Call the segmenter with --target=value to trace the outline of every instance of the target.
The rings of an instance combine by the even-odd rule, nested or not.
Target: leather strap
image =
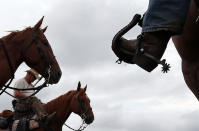
[[[7,59],[8,64],[10,69],[10,73],[12,78],[14,77],[14,72],[13,67],[11,63],[11,61],[6,48],[3,40],[1,39],[0,38],[0,43],[5,55]]]

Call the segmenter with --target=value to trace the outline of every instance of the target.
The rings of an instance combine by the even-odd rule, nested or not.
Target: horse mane
[[[55,107],[60,107],[61,104],[62,106],[64,102],[65,103],[70,102],[68,101],[72,99],[69,99],[74,95],[75,91],[76,90],[72,90],[68,92],[50,101],[45,104],[44,105],[45,108],[47,112],[53,112],[53,109],[55,109]]]
[[[11,33],[6,36],[2,37],[4,38],[2,39],[11,40],[15,35],[16,37],[17,31],[12,31]]]
[[[7,41],[9,41],[13,39],[14,37],[15,39],[15,36],[19,34],[19,35],[24,33],[26,31],[32,28],[30,27],[28,27],[20,31],[17,30],[13,31],[7,31],[10,32],[9,34],[1,38]]]

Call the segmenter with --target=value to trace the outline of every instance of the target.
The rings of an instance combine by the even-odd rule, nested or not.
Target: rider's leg
[[[148,9],[143,20],[143,25],[142,32],[152,32],[165,30],[166,31],[170,31],[175,34],[178,34],[182,32],[183,31],[183,27],[186,19],[190,3],[190,0],[149,0],[149,4]]]
[[[138,44],[139,42],[144,51],[144,53],[148,54],[154,57],[159,60],[162,56],[166,48],[168,42],[171,36],[182,32],[184,23],[185,23],[186,18],[190,3],[190,0],[150,0],[149,2],[149,6],[147,11],[145,14],[142,25],[142,35],[140,43],[138,39],[132,40],[127,40],[123,38],[121,38],[120,43],[121,52],[125,55],[129,57],[130,56],[134,57],[135,59],[131,58],[126,60],[125,62],[129,63],[136,64],[142,68],[150,72],[151,71],[157,66],[157,63],[152,60],[148,57],[146,57],[143,55],[135,55]]]
[[[30,100],[31,98],[32,107],[34,111],[40,119],[48,115],[48,114],[45,110],[42,103],[41,102],[37,97],[31,97]]]
[[[43,105],[39,99],[35,97],[31,97],[32,105],[32,107],[36,114],[40,120],[44,120],[47,121],[48,124],[49,120],[51,120],[54,116],[55,118],[56,113],[54,112],[49,115],[48,114],[44,108]]]

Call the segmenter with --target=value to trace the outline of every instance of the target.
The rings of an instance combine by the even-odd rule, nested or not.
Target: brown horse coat
[[[199,101],[199,56],[198,58],[199,54],[199,24],[195,22],[198,16],[199,16],[199,11],[198,13],[197,8],[194,0],[191,1],[191,2],[189,11],[187,19],[185,24],[183,33],[181,35],[175,36],[173,37],[173,41],[176,48],[182,60],[182,70],[185,81],[188,86],[193,93]]]

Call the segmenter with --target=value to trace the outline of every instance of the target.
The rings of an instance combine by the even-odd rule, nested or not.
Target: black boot
[[[155,32],[147,32],[140,35],[137,39],[131,40],[126,40],[126,39],[122,37],[118,39],[119,38],[113,38],[118,40],[113,40],[112,47],[112,49],[117,56],[118,56],[120,61],[124,61],[124,62],[132,64],[136,64],[140,67],[149,72],[150,72],[157,67],[158,64],[160,64],[160,60],[167,46],[167,44],[171,36],[171,35],[169,32],[165,31],[159,31]],[[169,68],[168,66],[167,64],[167,68]]]

